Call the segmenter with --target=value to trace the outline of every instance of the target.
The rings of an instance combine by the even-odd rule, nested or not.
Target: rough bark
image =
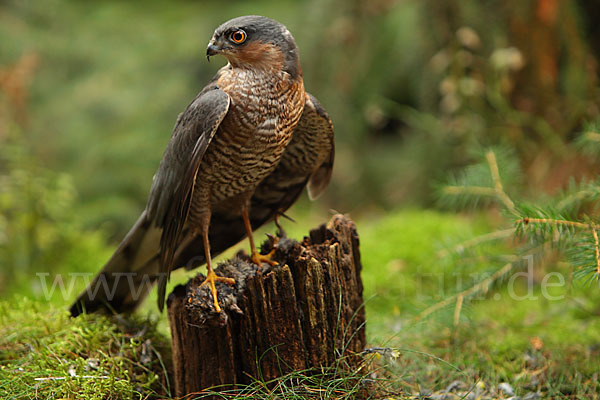
[[[363,288],[360,274],[361,268],[358,237],[354,223],[342,215],[335,215],[329,223],[311,231],[309,236],[300,242],[285,238],[275,244],[275,258],[280,266],[258,270],[245,254],[240,254],[216,267],[217,274],[235,278],[237,284],[233,287],[217,284],[222,314],[215,313],[211,296],[206,287],[199,287],[204,278],[201,274],[175,289],[168,299],[168,312],[172,335],[173,358],[176,394],[180,396],[207,388],[221,385],[230,388],[238,384],[249,383],[253,377],[269,380],[291,371],[332,365],[339,355],[349,356],[350,365],[359,359],[352,354],[361,352],[365,345],[365,319],[362,296]],[[273,247],[273,240],[262,247]]]

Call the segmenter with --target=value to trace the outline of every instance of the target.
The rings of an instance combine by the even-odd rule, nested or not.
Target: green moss
[[[441,257],[441,251],[465,240],[493,230],[493,219],[483,216],[469,217],[432,211],[409,210],[397,212],[378,220],[358,222],[361,244],[367,315],[367,331],[369,343],[374,346],[385,345],[400,349],[400,358],[389,363],[389,371],[399,386],[411,391],[415,385],[439,390],[457,379],[470,384],[482,381],[488,386],[509,381],[520,396],[534,390],[559,399],[569,395],[589,396],[596,393],[597,387],[591,384],[600,366],[597,347],[600,343],[600,326],[596,314],[600,293],[596,285],[583,286],[577,281],[569,283],[570,267],[560,264],[535,262],[532,266],[531,290],[524,275],[513,279],[518,269],[484,293],[463,304],[457,325],[455,321],[456,300],[424,319],[415,318],[428,307],[472,286],[499,268],[497,257],[511,254],[511,248],[501,241],[486,244],[476,251],[466,251],[454,257]],[[562,275],[564,285],[543,288],[544,277],[551,273]],[[546,281],[555,284],[560,281],[554,276]]]
[[[440,251],[479,234],[489,232],[493,224],[490,218],[483,215],[474,217],[424,210],[404,210],[376,219],[359,218],[357,222],[360,236],[366,299],[368,344],[374,346],[389,346],[399,349],[399,358],[389,360],[378,376],[384,376],[386,385],[412,393],[420,386],[437,391],[457,379],[471,385],[481,380],[488,387],[509,381],[519,395],[538,390],[548,396],[563,397],[568,394],[589,397],[598,389],[590,383],[600,367],[598,352],[600,325],[594,311],[600,299],[600,292],[596,286],[582,287],[577,284],[551,287],[545,297],[541,284],[544,274],[557,271],[567,277],[570,270],[564,265],[533,265],[534,279],[529,299],[525,278],[515,280],[512,287],[509,278],[485,294],[463,303],[458,324],[454,324],[455,301],[421,321],[414,318],[427,307],[461,290],[456,284],[457,277],[463,277],[462,290],[477,282],[497,264],[472,260],[473,254],[465,253],[457,257],[440,257]],[[126,322],[127,326],[97,314],[70,319],[66,313],[39,302],[23,300],[0,303],[0,398],[28,398],[145,398],[168,394],[168,385],[163,366],[154,351],[149,362],[142,353],[147,338],[166,363],[170,360],[166,316],[158,314],[152,297],[144,303],[142,313],[147,313],[161,325],[163,334],[157,334],[155,322]],[[336,379],[337,390],[351,398],[356,394],[355,384],[362,377],[326,374],[316,377],[300,370],[276,383],[282,388],[281,397],[302,398],[302,387],[289,385],[290,379],[300,380],[313,391],[327,390],[329,379]],[[284,222],[290,236],[299,237],[323,218],[296,213],[297,224]],[[229,398],[268,398],[273,395],[260,381],[231,393]],[[489,243],[480,251],[486,255],[506,254],[511,250],[501,243]],[[242,242],[239,247],[246,248],[248,243]],[[186,279],[182,273],[175,280]]]
[[[363,265],[363,279],[371,334],[374,340],[384,340],[386,331],[401,320],[417,313],[433,303],[456,291],[456,280],[462,276],[465,283],[469,281],[468,274],[483,269],[476,265],[471,266],[468,271],[459,268],[438,257],[437,253],[452,243],[457,243],[483,231],[484,224],[463,216],[454,214],[420,210],[405,210],[393,213],[381,219],[359,221],[357,225],[361,240],[360,246]]]
[[[37,398],[50,399],[73,398],[98,399],[130,399],[145,398],[150,395],[166,395],[170,389],[165,362],[170,362],[168,339],[157,334],[152,321],[127,321],[125,325],[107,317],[99,315],[83,315],[72,319],[66,311],[53,309],[42,304],[23,299],[24,300],[0,303],[0,398]]]

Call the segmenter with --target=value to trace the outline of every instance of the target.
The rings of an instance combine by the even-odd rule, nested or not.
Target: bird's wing
[[[275,170],[260,183],[251,199],[250,216],[252,227],[256,229],[272,220],[275,216],[284,212],[296,201],[308,183],[313,197],[319,195],[325,188],[330,178],[335,153],[333,126],[326,112],[313,95],[307,94],[304,110],[292,138]],[[215,256],[231,247],[246,237],[246,233],[242,219],[239,214],[222,212],[212,212],[210,232],[211,255]],[[185,265],[190,269],[205,263],[202,251],[203,246],[200,237],[178,250],[175,262],[176,266]]]
[[[268,208],[283,212],[293,204],[307,185],[310,199],[314,199],[322,193],[330,180],[334,159],[335,150],[333,125],[328,115],[316,98],[307,93],[306,101],[302,116],[296,127],[291,141],[287,147],[276,170],[259,185],[252,200],[252,209]]]
[[[161,276],[158,284],[159,308],[163,307],[167,279],[172,265],[174,253],[189,212],[197,171],[207,148],[229,108],[230,98],[226,93],[218,88],[214,79],[192,102],[178,118],[171,138],[152,184],[147,207],[149,218],[159,227],[163,229],[160,242]]]
[[[312,173],[308,182],[308,191],[309,197],[313,200],[321,195],[329,183],[332,174],[335,155],[335,149],[333,125],[327,113],[315,97],[307,93],[308,98],[306,103],[304,112],[297,130],[306,131],[302,134],[312,139],[314,148],[318,155],[316,162],[314,163],[317,167]]]

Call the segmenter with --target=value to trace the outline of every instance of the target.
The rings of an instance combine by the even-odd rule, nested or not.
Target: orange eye
[[[246,40],[247,36],[244,30],[238,30],[233,32],[230,35],[230,40],[235,43],[237,44],[241,44],[242,43]]]

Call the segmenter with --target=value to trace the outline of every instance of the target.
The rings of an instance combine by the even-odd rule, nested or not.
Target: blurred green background
[[[204,49],[214,28],[231,17],[251,13],[264,14],[284,22],[293,32],[300,48],[306,86],[326,107],[336,127],[337,159],[333,184],[319,207],[362,213],[396,208],[407,205],[431,206],[435,200],[431,185],[442,180],[449,170],[469,163],[476,148],[505,143],[515,148],[533,180],[528,183],[534,190],[560,187],[569,171],[555,174],[566,167],[578,171],[584,167],[573,161],[565,145],[585,122],[598,114],[597,66],[592,1],[390,1],[355,1],[169,2],[71,2],[52,0],[42,3],[23,1],[3,1],[0,17],[0,61],[3,66],[3,145],[16,137],[39,167],[68,175],[77,194],[76,214],[86,227],[104,226],[114,239],[121,237],[144,205],[150,184],[177,115],[225,61],[205,62]]]
[[[475,212],[455,211],[438,202],[438,188],[490,148],[499,148],[509,161],[500,165],[507,193],[531,199],[546,199],[575,181],[596,177],[598,160],[584,156],[572,141],[600,116],[598,61],[600,57],[600,10],[595,0],[330,0],[82,2],[62,0],[32,1],[0,0],[0,293],[6,298],[27,296],[44,299],[38,272],[49,274],[98,271],[144,207],[151,182],[178,115],[225,61],[217,57],[207,63],[204,49],[214,29],[227,19],[246,14],[262,14],[283,22],[293,34],[300,49],[305,87],[321,101],[333,120],[336,134],[336,164],[330,188],[315,204],[303,197],[290,213],[298,222],[286,226],[296,237],[329,218],[330,210],[348,213],[356,220],[361,234],[370,341],[381,342],[398,332],[404,316],[415,316],[429,305],[479,280],[472,275],[494,270],[487,262],[469,260],[470,268],[440,262],[436,254],[444,248],[491,230],[507,226],[497,207],[489,205]],[[489,310],[501,304],[515,311],[500,326],[519,326],[527,310],[550,305],[491,303]],[[466,277],[461,287],[440,292],[440,281],[450,289],[457,275]],[[69,303],[56,291],[50,303],[62,307]],[[505,346],[528,347],[527,336]],[[489,315],[484,307],[472,310],[472,317]],[[504,244],[486,251],[493,254],[507,252]],[[147,301],[143,312],[154,312],[154,301]],[[589,333],[589,342],[600,341],[596,334]],[[452,326],[452,315],[441,325]],[[79,281],[72,292],[82,289]],[[416,283],[415,277],[429,277]]]

